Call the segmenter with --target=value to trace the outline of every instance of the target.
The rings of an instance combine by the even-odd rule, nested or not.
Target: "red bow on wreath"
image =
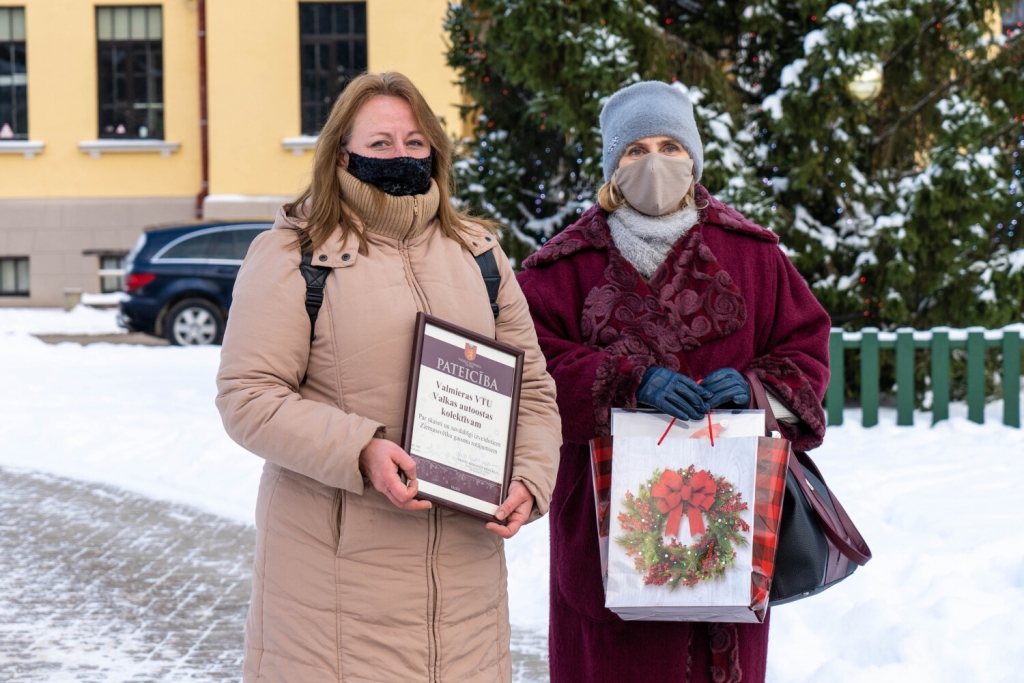
[[[676,471],[666,470],[651,488],[651,495],[655,500],[660,512],[668,514],[664,534],[678,536],[683,511],[687,514],[691,536],[703,535],[706,531],[702,513],[710,509],[715,500],[716,486],[711,476],[705,471],[698,471],[690,478],[688,485],[684,485],[682,476]]]

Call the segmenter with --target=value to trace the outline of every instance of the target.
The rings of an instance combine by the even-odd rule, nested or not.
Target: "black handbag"
[[[843,580],[872,558],[871,551],[847,513],[825,482],[821,472],[806,453],[793,451],[789,463],[775,561],[775,569],[769,601],[771,607],[817,594]],[[744,374],[752,390],[752,407],[765,410],[767,431],[782,434],[761,382],[751,370]]]

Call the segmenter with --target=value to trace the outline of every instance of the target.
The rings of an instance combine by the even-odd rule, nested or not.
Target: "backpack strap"
[[[310,322],[310,344],[315,338],[315,326],[324,297],[324,290],[327,279],[332,270],[331,268],[312,265],[312,251],[303,250],[300,265],[300,271],[306,284],[305,306]],[[301,384],[305,384],[308,377],[308,369],[302,380]]]
[[[490,302],[490,306],[495,320],[497,320],[499,313],[499,307],[497,303],[498,296],[501,283],[501,277],[492,248],[475,258],[486,286]]]
[[[300,271],[306,283],[305,307],[310,321],[310,344],[315,338],[315,326],[324,298],[324,289],[332,268],[312,265],[312,251],[303,250],[300,265]],[[493,315],[496,320],[499,314],[499,308],[497,300],[501,282],[501,277],[493,251],[490,250],[475,258],[486,286]],[[301,383],[305,384],[308,377],[308,370]]]

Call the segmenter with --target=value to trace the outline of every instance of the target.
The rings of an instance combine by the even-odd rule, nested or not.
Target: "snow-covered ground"
[[[952,406],[953,419],[930,428],[930,413],[918,413],[915,427],[895,427],[895,411],[881,411],[881,425],[867,430],[859,426],[860,411],[846,411],[844,426],[830,428],[824,445],[814,453],[815,460],[872,548],[874,559],[850,578],[818,597],[777,608],[772,615],[768,680],[774,683],[814,681],[843,683],[1009,681],[1024,681],[1024,529],[1019,525],[1021,504],[1024,500],[1024,433],[1001,425],[1001,403],[988,406],[985,426],[967,422],[965,406]]]
[[[1001,405],[989,405],[986,426],[967,422],[963,406],[953,406],[953,419],[931,428],[929,413],[917,414],[917,426],[897,428],[893,412],[882,410],[880,427],[862,429],[857,411],[847,411],[845,426],[831,429],[815,460],[871,545],[875,559],[842,584],[815,598],[781,607],[773,612],[768,679],[773,683],[805,682],[838,683],[1020,681],[1024,662],[1024,533],[1018,525],[1024,486],[1024,432],[1000,425]],[[0,466],[43,471],[83,480],[107,483],[159,499],[184,503],[251,524],[261,461],[238,447],[224,434],[213,402],[219,349],[112,345],[44,344],[27,333],[113,333],[110,311],[0,311]],[[512,621],[521,632],[544,633],[547,617],[547,526],[542,522],[526,527],[508,546]]]
[[[118,327],[116,322],[117,310],[112,308],[102,309],[92,308],[85,305],[78,305],[69,312],[56,308],[0,308],[0,334],[17,333],[51,335],[105,335],[126,333],[125,329]],[[102,295],[91,295],[97,297]]]

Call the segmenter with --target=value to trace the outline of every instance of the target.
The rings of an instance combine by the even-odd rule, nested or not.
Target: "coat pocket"
[[[339,489],[335,489],[333,498],[332,509],[331,522],[333,529],[333,539],[335,547],[335,553],[336,557],[340,555],[344,514],[345,496],[343,490]]]

